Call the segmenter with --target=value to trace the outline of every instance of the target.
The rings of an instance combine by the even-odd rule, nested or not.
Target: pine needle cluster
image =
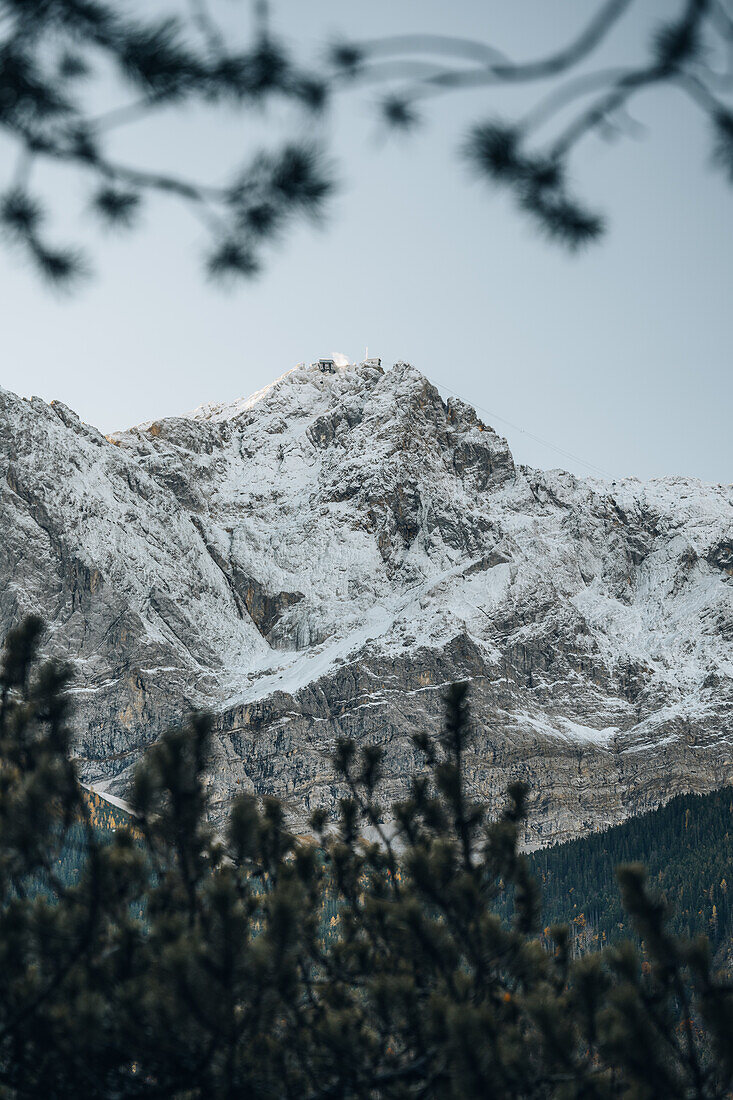
[[[134,15],[128,6],[96,0],[0,0],[0,130],[18,149],[14,175],[0,198],[0,230],[45,279],[57,286],[68,286],[90,271],[89,259],[77,245],[56,245],[48,229],[51,204],[34,185],[33,171],[44,164],[70,167],[84,180],[88,210],[101,228],[126,231],[137,227],[145,203],[156,195],[183,201],[203,225],[209,242],[205,265],[212,278],[250,277],[260,269],[263,246],[300,217],[319,217],[334,185],[333,171],[317,142],[308,137],[309,126],[300,127],[301,137],[281,140],[265,153],[254,151],[220,185],[180,174],[139,167],[118,160],[109,149],[114,130],[169,111],[201,107],[223,113],[258,111],[274,100],[295,104],[310,120],[325,108],[329,90],[325,79],[298,64],[281,41],[270,32],[263,5],[251,42],[245,47],[231,45],[202,0],[183,6],[178,17],[150,15],[145,4]],[[102,113],[94,106],[111,86],[119,105]]]
[[[733,100],[730,61],[733,44],[733,19],[722,0],[678,0],[660,22],[654,17],[635,57],[610,67],[596,58],[632,6],[631,0],[601,0],[564,46],[530,61],[512,60],[493,42],[424,33],[339,42],[304,63],[275,28],[267,0],[255,0],[251,36],[245,3],[238,5],[244,33],[236,37],[222,28],[223,0],[178,0],[171,9],[153,4],[131,7],[104,0],[0,0],[0,132],[17,152],[15,167],[0,196],[0,233],[52,286],[69,287],[92,270],[90,260],[78,243],[58,243],[50,223],[58,199],[39,179],[45,167],[69,169],[83,184],[85,209],[102,229],[128,232],[140,226],[143,213],[156,197],[185,204],[203,228],[206,242],[203,266],[211,278],[227,282],[255,276],[262,268],[268,245],[289,233],[303,218],[321,220],[334,193],[337,175],[320,120],[336,96],[353,88],[380,89],[371,104],[381,125],[403,135],[421,126],[434,99],[467,89],[492,97],[497,88],[537,87],[537,99],[529,110],[515,118],[484,117],[468,125],[455,145],[464,164],[481,180],[507,191],[544,237],[573,252],[601,238],[607,219],[575,194],[572,159],[589,134],[608,139],[641,131],[630,112],[638,98],[651,88],[686,97],[703,116],[711,135],[711,162],[729,182],[733,177]],[[176,170],[178,155],[198,140],[204,111],[232,125],[232,148],[241,149],[242,116],[262,117],[266,109],[284,104],[297,108],[295,122],[283,127],[282,113],[270,114],[269,147],[250,150],[216,181]],[[114,155],[116,130],[175,111],[190,127],[186,137],[160,150],[170,171],[129,162]],[[97,103],[111,100],[115,105],[101,112]]]

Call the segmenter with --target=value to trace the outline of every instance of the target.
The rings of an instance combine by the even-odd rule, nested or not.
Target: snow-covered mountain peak
[[[6,629],[26,610],[40,610],[52,625],[48,648],[76,660],[81,734],[77,751],[87,778],[109,780],[121,794],[141,748],[187,706],[207,706],[218,715],[212,781],[222,804],[242,785],[289,796],[296,816],[338,797],[328,760],[333,739],[344,732],[385,744],[393,796],[416,764],[408,733],[439,722],[441,689],[450,679],[469,678],[480,735],[471,769],[477,788],[499,801],[506,779],[518,774],[536,783],[536,837],[571,834],[653,803],[680,789],[701,789],[731,777],[729,742],[733,692],[733,489],[679,478],[610,483],[516,466],[505,441],[460,400],[443,401],[435,387],[412,365],[337,364],[327,360],[294,368],[251,397],[144,424],[106,439],[60,403],[26,402],[0,390],[0,627]]]
[[[269,384],[247,397],[230,402],[204,404],[188,415],[193,419],[224,421],[235,420],[258,404],[284,407],[293,406],[293,411],[299,411],[303,414],[327,407],[350,390],[361,390],[366,382],[372,381],[382,373],[378,368],[361,364],[339,364],[329,361],[329,370],[322,369],[317,362],[312,364],[300,363]]]

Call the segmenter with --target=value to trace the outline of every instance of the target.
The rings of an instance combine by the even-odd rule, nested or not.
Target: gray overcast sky
[[[469,179],[455,152],[470,121],[522,109],[540,94],[535,90],[461,93],[429,107],[426,127],[406,140],[381,135],[367,90],[347,95],[325,126],[338,156],[342,186],[324,229],[300,228],[277,249],[260,280],[224,294],[205,283],[198,259],[205,242],[185,209],[157,200],[147,208],[142,230],[130,237],[103,239],[96,250],[97,278],[68,299],[53,297],[5,251],[0,252],[1,384],[22,394],[61,399],[105,431],[250,393],[302,360],[336,350],[360,359],[366,346],[389,363],[402,357],[489,413],[521,462],[588,472],[502,422],[501,417],[618,476],[694,475],[709,481],[731,482],[733,191],[709,165],[709,136],[704,122],[673,90],[650,93],[634,105],[634,117],[649,129],[643,140],[586,141],[575,163],[577,189],[589,203],[606,211],[612,224],[606,241],[575,258],[543,242],[506,199]],[[560,45],[589,16],[589,0],[370,0],[369,4],[329,0],[275,0],[275,22],[304,57],[314,57],[335,31],[357,37],[419,30],[481,37],[521,60]],[[163,120],[118,131],[118,151],[139,164],[180,164],[214,180],[258,143],[264,125],[248,116],[226,122],[172,113]],[[670,0],[642,0],[599,57],[604,61],[635,56],[655,19],[678,9]],[[88,233],[78,183],[60,174],[46,181],[56,194],[59,236]],[[249,10],[245,5],[221,4],[234,34]]]

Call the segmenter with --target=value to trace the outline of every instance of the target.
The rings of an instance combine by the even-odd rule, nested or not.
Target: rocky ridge
[[[25,611],[40,611],[50,624],[46,650],[74,660],[78,760],[85,780],[123,797],[139,753],[188,707],[211,709],[216,725],[210,778],[220,811],[239,789],[274,792],[285,799],[299,828],[316,805],[334,806],[338,793],[328,757],[342,733],[385,746],[387,767],[386,799],[400,795],[418,761],[409,734],[439,722],[443,687],[454,679],[470,679],[478,737],[468,765],[473,788],[498,806],[509,778],[527,778],[534,792],[526,843],[536,845],[602,827],[687,790],[706,790],[733,780],[733,489],[682,478],[609,483],[515,465],[506,442],[457,399],[443,402],[435,387],[408,363],[385,372],[370,364],[325,372],[302,365],[248,399],[146,424],[106,438],[61,403],[21,399],[0,388],[0,631],[5,632]]]

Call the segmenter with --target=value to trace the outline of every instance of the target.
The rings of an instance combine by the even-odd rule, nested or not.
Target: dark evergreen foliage
[[[80,789],[70,759],[65,669],[33,661],[41,625],[30,619],[8,637],[0,681],[0,1087],[6,1097],[330,1097],[723,1098],[733,1085],[733,991],[712,972],[708,943],[674,937],[665,924],[665,908],[646,892],[643,868],[629,864],[619,872],[624,908],[644,944],[643,954],[629,939],[575,960],[566,927],[539,937],[540,898],[527,859],[516,850],[526,791],[514,787],[502,818],[492,823],[466,792],[461,766],[471,733],[465,684],[447,692],[445,729],[439,739],[417,738],[428,766],[385,827],[379,803],[380,750],[342,741],[336,751],[344,789],[337,823],[314,817],[320,846],[290,836],[277,800],[237,797],[221,837],[208,825],[205,775],[210,723],[199,715],[152,746],[135,779],[136,825],[99,837],[94,802]],[[74,883],[63,882],[55,872],[62,849],[80,839],[85,858]],[[508,890],[514,898],[510,922],[496,912]],[[333,911],[327,937],[322,931],[324,903]]]
[[[733,160],[730,53],[733,42],[733,17],[719,0],[683,0],[666,6],[660,24],[654,11],[648,43],[642,44],[642,58],[613,66],[595,64],[594,55],[607,41],[634,0],[607,0],[596,5],[575,38],[555,52],[528,62],[513,61],[493,43],[420,33],[339,45],[333,51],[333,63],[350,82],[388,80],[396,87],[382,116],[399,130],[420,120],[419,108],[434,98],[455,91],[535,84],[542,88],[534,108],[514,120],[492,118],[472,125],[462,147],[466,160],[477,176],[509,191],[543,234],[574,252],[599,238],[605,230],[606,218],[587,208],[568,188],[571,160],[579,144],[592,132],[608,139],[638,130],[627,112],[633,101],[647,89],[663,87],[685,94],[713,125],[713,161],[730,179]]]

